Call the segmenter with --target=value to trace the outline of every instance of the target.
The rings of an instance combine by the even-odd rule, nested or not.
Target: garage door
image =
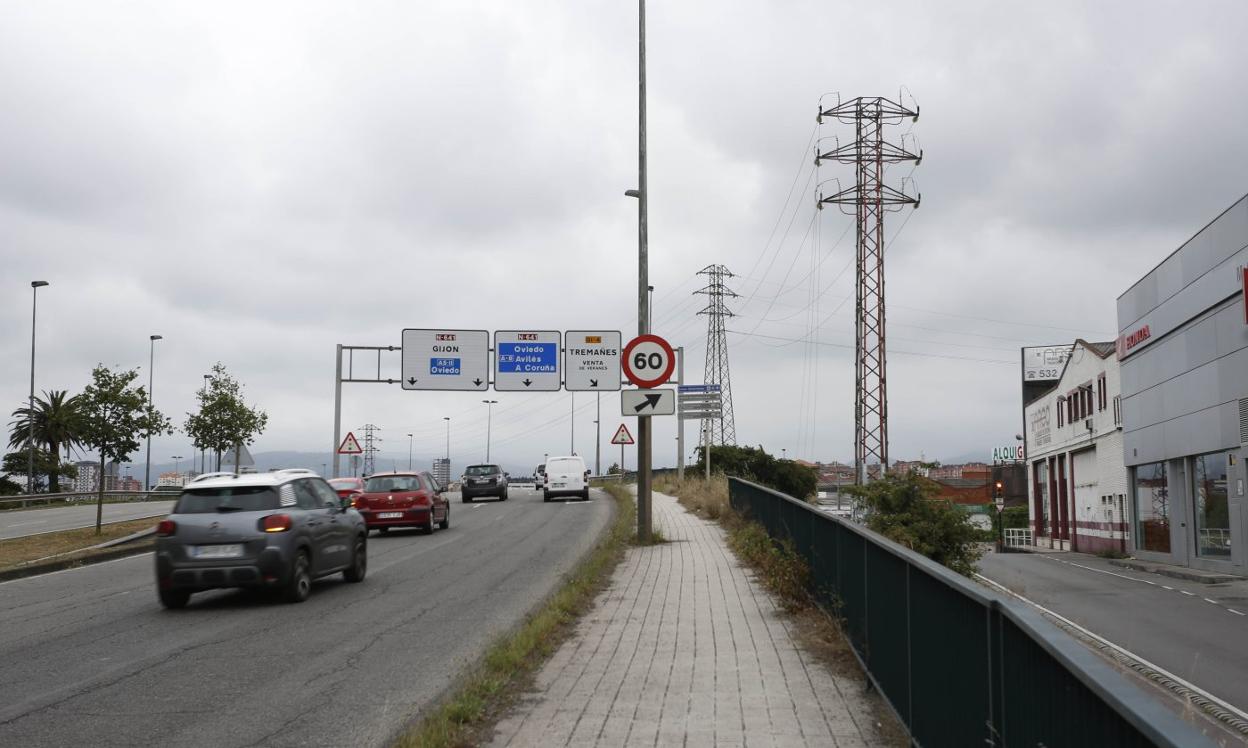
[[[1074,480],[1074,508],[1073,517],[1078,522],[1096,522],[1101,520],[1098,510],[1100,506],[1099,475],[1097,467],[1096,448],[1074,454],[1072,464]],[[1089,535],[1090,531],[1085,524],[1082,528],[1078,524],[1074,528],[1079,535]],[[1097,531],[1091,531],[1091,534],[1102,534]]]

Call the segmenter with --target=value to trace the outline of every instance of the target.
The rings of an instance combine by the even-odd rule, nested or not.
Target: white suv
[[[589,500],[588,471],[582,458],[578,456],[568,456],[564,457],[550,457],[545,464],[545,479],[543,491],[543,499],[548,502],[554,496],[577,496],[582,500]]]

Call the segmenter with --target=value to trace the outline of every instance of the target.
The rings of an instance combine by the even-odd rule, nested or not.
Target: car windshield
[[[494,465],[476,465],[470,466],[466,469],[466,475],[473,476],[481,476],[494,474],[499,472],[498,467]]]
[[[419,480],[416,476],[401,476],[375,476],[368,479],[365,485],[365,492],[372,493],[405,492],[421,491]]]
[[[272,487],[262,486],[242,486],[240,487],[200,488],[184,491],[179,498],[174,510],[174,514],[206,513],[240,511],[263,511],[279,509],[279,497]]]
[[[582,463],[577,460],[572,460],[553,460],[547,463],[548,472],[553,472],[578,473],[583,472],[583,468]]]
[[[358,485],[357,479],[335,479],[328,482],[334,489],[349,489],[356,488]]]

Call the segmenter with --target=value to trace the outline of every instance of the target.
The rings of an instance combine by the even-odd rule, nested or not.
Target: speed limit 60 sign
[[[640,388],[653,388],[668,381],[675,366],[675,354],[669,343],[661,337],[646,333],[631,340],[624,348],[621,365],[626,378]]]

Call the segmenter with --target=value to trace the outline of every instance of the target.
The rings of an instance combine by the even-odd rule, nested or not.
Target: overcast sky
[[[82,390],[95,363],[147,370],[149,335],[156,334],[155,401],[180,425],[212,363],[222,362],[271,419],[252,451],[331,450],[334,344],[397,345],[402,327],[612,329],[636,333],[636,201],[622,196],[637,180],[636,4],[627,2],[72,2],[0,0],[0,352],[0,399],[5,415],[25,402],[30,373],[31,279],[50,281],[39,293],[36,389]],[[834,210],[814,211],[815,195],[853,178],[851,166],[813,166],[811,138],[851,138],[844,126],[814,123],[820,95],[914,97],[923,115],[889,133],[915,135],[926,156],[919,168],[895,167],[889,179],[912,178],[923,204],[886,219],[891,457],[983,455],[1021,431],[1019,346],[1114,337],[1116,296],[1245,192],[1244,81],[1248,4],[1227,2],[889,2],[840,6],[823,2],[651,2],[648,9],[650,236],[655,332],[686,348],[686,380],[701,382],[706,336],[698,269],[721,262],[737,274],[729,345],[738,441],[808,459],[852,458],[853,231],[850,218]],[[378,424],[387,453],[406,456],[410,431],[417,460],[443,452],[449,417],[455,466],[484,458],[486,411],[482,393],[416,393],[383,384],[345,386],[343,427]],[[571,395],[494,393],[493,456],[515,469],[570,448]],[[588,394],[576,396],[575,448],[593,459],[595,402]],[[606,442],[622,420],[616,395],[601,398],[604,465],[620,457]],[[675,420],[657,426],[655,465],[675,461]],[[192,449],[181,434],[154,441],[156,462]],[[383,371],[397,376],[398,354],[383,358]]]

